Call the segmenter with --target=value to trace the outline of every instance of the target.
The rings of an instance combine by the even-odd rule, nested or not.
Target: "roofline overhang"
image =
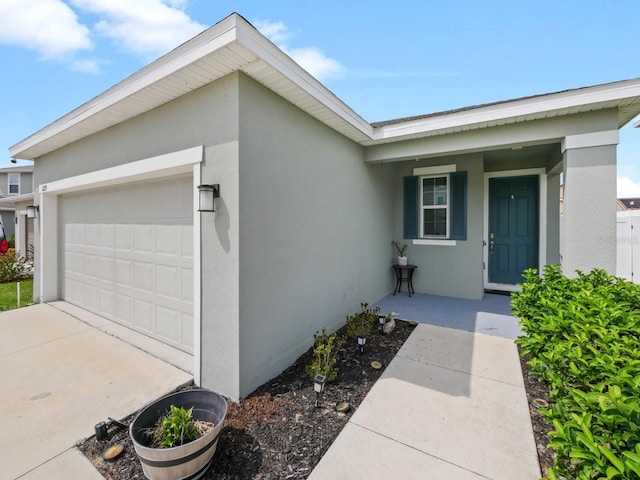
[[[232,58],[226,58],[233,66],[212,76],[208,83],[236,71],[245,73],[335,130],[363,146],[452,133],[575,113],[580,109],[587,111],[615,108],[622,102],[633,105],[640,113],[640,79],[635,79],[467,108],[428,116],[389,122],[376,128],[365,120],[239,15],[234,13],[99,95],[11,147],[9,151],[12,157],[31,160],[150,110],[201,87],[203,83],[186,85],[180,71],[209,56],[219,54],[223,56],[238,53]],[[159,95],[155,89],[161,82],[176,86],[169,98],[155,98],[156,102],[142,106],[134,96],[143,94],[148,98]],[[634,118],[619,117],[619,127]],[[131,112],[127,116],[120,114],[124,106]],[[279,88],[275,87],[273,76],[278,76]]]

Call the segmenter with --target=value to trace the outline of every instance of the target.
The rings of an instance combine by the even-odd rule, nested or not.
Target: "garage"
[[[60,254],[61,295],[66,301],[189,353],[193,353],[194,265],[193,244],[193,181],[191,175],[181,175],[155,180],[59,195],[59,219],[61,223],[59,244]]]

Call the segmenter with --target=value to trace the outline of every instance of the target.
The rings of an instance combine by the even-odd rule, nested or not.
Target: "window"
[[[8,191],[9,195],[16,195],[20,193],[20,174],[18,173],[9,173],[8,176]]]
[[[421,237],[433,237],[448,238],[448,206],[449,202],[448,185],[448,176],[439,176],[437,177],[421,177],[422,197],[422,226]]]
[[[404,178],[404,239],[437,239],[466,240],[467,236],[466,230],[467,178],[467,172],[451,172],[451,173],[422,176],[409,176]]]

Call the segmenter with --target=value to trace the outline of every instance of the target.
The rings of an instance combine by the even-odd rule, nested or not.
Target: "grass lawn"
[[[0,284],[0,311],[4,311],[14,309],[18,307],[17,302],[17,282],[10,282],[6,283]],[[20,281],[20,307],[24,307],[32,303],[33,285],[33,279]]]

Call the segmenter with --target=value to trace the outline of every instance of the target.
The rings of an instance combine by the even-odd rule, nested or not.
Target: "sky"
[[[639,0],[484,0],[426,0],[383,2],[352,0],[239,1],[223,0],[0,0],[0,57],[3,66],[0,78],[0,167],[11,166],[8,148],[99,94],[208,27],[237,11],[366,120],[379,121],[640,77],[640,32],[637,27],[640,10]],[[618,197],[640,196],[640,128],[632,128],[638,117],[621,130],[618,151]],[[18,165],[32,163],[18,160]]]

